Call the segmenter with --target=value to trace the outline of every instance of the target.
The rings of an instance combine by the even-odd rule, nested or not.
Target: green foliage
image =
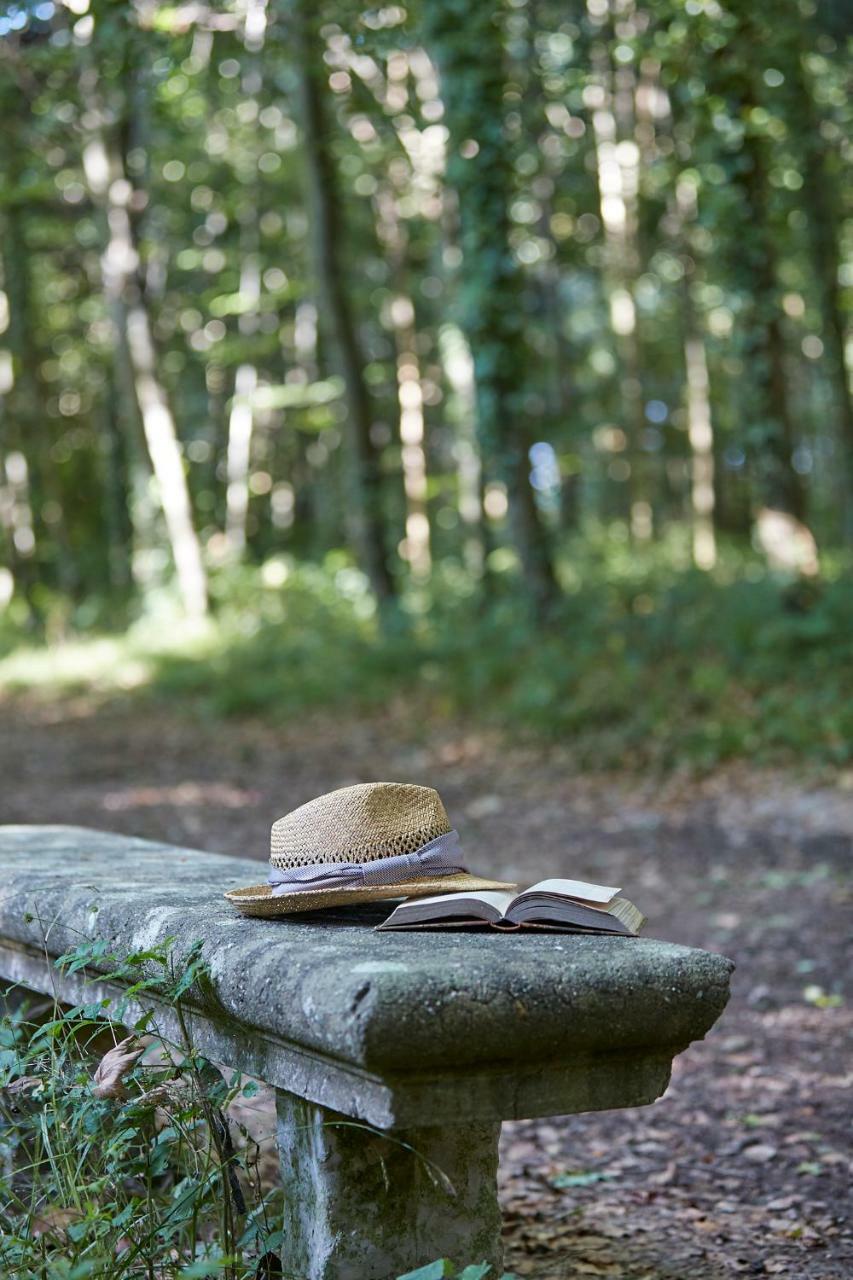
[[[109,955],[105,944],[85,941],[55,963],[68,971],[95,970],[122,981],[125,992],[118,1002],[83,1003],[65,1011],[57,1005],[27,1005],[16,999],[0,1023],[0,1113],[5,1141],[1,1181],[0,1271],[19,1280],[85,1280],[107,1276],[127,1280],[158,1274],[164,1280],[217,1275],[229,1280],[249,1280],[256,1275],[260,1257],[282,1245],[275,1195],[260,1186],[253,1170],[254,1148],[248,1139],[241,1152],[235,1151],[227,1109],[243,1083],[236,1076],[229,1082],[192,1048],[180,1004],[190,986],[205,980],[200,947],[178,960],[168,943],[120,960]],[[148,991],[176,1011],[185,1033],[179,1045],[157,1036],[157,1053],[149,1061],[134,1054],[105,1097],[93,1089],[93,1069],[115,1041],[114,1023],[128,999]],[[158,1033],[150,1015],[136,1021],[134,1035]]]
[[[764,13],[741,4],[651,0],[639,5],[436,1],[416,6],[226,4],[212,35],[201,10],[94,3],[87,14],[33,1],[0,9],[3,194],[0,198],[0,651],[7,688],[40,683],[107,691],[141,689],[196,701],[215,715],[374,708],[396,699],[426,714],[465,714],[569,743],[583,762],[708,766],[734,756],[838,762],[849,756],[849,591],[833,562],[851,519],[853,428],[845,354],[850,206],[842,175],[851,113],[838,20],[823,7],[786,0]],[[755,559],[748,540],[758,507],[769,501],[804,519],[819,545],[824,582],[813,588],[776,581]],[[194,564],[210,572],[213,621],[188,632],[174,620],[174,563]],[[140,413],[152,394],[171,410],[188,491],[168,447],[159,462]],[[720,552],[712,574],[695,574],[685,549],[704,521]],[[310,28],[314,123],[299,108],[300,28]],[[143,369],[129,342],[131,311],[154,338]],[[312,271],[311,236],[324,242],[327,273]],[[352,556],[369,572],[384,615],[380,620]],[[619,520],[633,527],[632,541],[598,534]],[[546,622],[532,626],[523,595],[539,599]],[[318,306],[316,276],[326,276],[328,300]]]
[[[110,954],[106,941],[85,939],[54,962],[58,969],[119,982],[123,994],[115,1000],[86,1001],[69,1009],[9,990],[0,1024],[0,1120],[3,1136],[3,1163],[0,1172],[0,1274],[20,1280],[149,1280],[197,1280],[218,1275],[225,1280],[256,1280],[283,1249],[280,1193],[261,1182],[258,1146],[228,1110],[236,1096],[253,1097],[258,1086],[235,1073],[230,1080],[194,1049],[181,1004],[188,991],[208,981],[200,942],[178,956],[171,940],[121,958]],[[167,1006],[176,1013],[183,1034],[177,1044],[162,1035],[151,1011],[136,1019],[129,1038],[115,1044],[129,1024],[128,1003],[148,995],[152,1008]],[[493,1270],[485,1263],[456,1267],[440,1259],[400,1280],[486,1280]],[[115,1059],[128,1054],[119,1070]]]
[[[133,617],[172,579],[174,554],[115,314],[134,297],[134,280],[115,298],[102,269],[119,258],[87,167],[102,140],[128,199],[145,309],[155,338],[156,382],[175,419],[195,527],[213,566],[223,563],[233,407],[253,409],[252,440],[245,466],[245,557],[254,564],[280,552],[316,562],[344,542],[356,548],[365,517],[388,533],[377,553],[403,588],[411,584],[406,505],[400,368],[421,392],[432,563],[476,553],[552,549],[534,534],[627,514],[635,498],[650,505],[654,534],[692,520],[685,326],[693,330],[707,357],[718,532],[746,533],[756,506],[774,492],[805,514],[822,550],[841,541],[853,431],[844,354],[849,306],[849,196],[843,182],[851,109],[845,81],[844,30],[833,8],[789,0],[768,8],[652,0],[633,6],[496,2],[475,7],[453,0],[410,6],[319,5],[318,92],[327,126],[326,203],[372,414],[369,433],[381,472],[367,509],[352,519],[352,407],[334,368],[332,307],[317,307],[308,245],[316,225],[305,200],[306,136],[297,112],[294,5],[265,5],[263,31],[247,34],[248,5],[226,2],[211,35],[202,9],[93,3],[86,14],[33,0],[0,7],[0,100],[7,126],[1,143],[0,348],[0,645],[7,592],[32,627],[91,628]],[[460,473],[472,463],[509,490],[511,523],[496,505],[483,521],[462,513]],[[550,448],[553,467],[534,466],[532,495],[527,444]],[[446,342],[454,314],[465,336]]]
[[[458,1271],[448,1259],[440,1259],[397,1278],[400,1280],[485,1280],[491,1276],[497,1278],[491,1267],[485,1263],[467,1265]],[[514,1276],[510,1273],[505,1273],[499,1280],[515,1280]]]
[[[0,689],[77,688],[113,697],[134,682],[133,695],[194,702],[214,717],[250,714],[285,723],[313,710],[356,713],[394,706],[411,726],[451,714],[564,743],[584,767],[710,767],[725,759],[748,757],[765,762],[799,759],[838,766],[851,758],[853,713],[845,693],[853,678],[853,595],[849,573],[828,571],[825,583],[807,588],[766,573],[756,561],[724,548],[716,576],[684,569],[677,546],[656,548],[641,557],[622,540],[589,536],[571,547],[562,566],[565,597],[545,631],[534,625],[510,578],[486,605],[460,570],[436,576],[434,595],[421,590],[406,597],[395,627],[379,629],[365,578],[339,558],[331,558],[322,571],[277,559],[258,570],[234,571],[214,581],[218,622],[200,635],[158,622],[139,624],[123,641],[90,641],[52,650],[19,651],[0,663]]]

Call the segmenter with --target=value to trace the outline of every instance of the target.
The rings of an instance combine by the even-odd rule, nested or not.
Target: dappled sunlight
[[[787,5],[780,18],[730,3],[647,6],[588,0],[573,11],[516,3],[502,25],[479,9],[466,34],[481,56],[468,58],[451,5],[291,15],[290,25],[263,0],[242,0],[219,7],[131,5],[120,30],[97,0],[30,1],[0,14],[11,150],[0,269],[0,386],[5,435],[0,467],[0,642],[121,626],[165,591],[191,616],[217,611],[218,570],[287,556],[316,565],[338,554],[370,584],[363,601],[385,625],[418,589],[437,596],[452,576],[489,603],[508,586],[541,620],[575,580],[569,540],[621,527],[626,561],[650,544],[681,543],[683,570],[728,574],[726,542],[748,546],[788,579],[816,576],[849,538],[850,397],[845,345],[842,167],[851,114],[843,74],[843,34],[827,9]],[[139,685],[144,668],[103,653],[106,683]],[[77,658],[63,651],[56,683],[76,679]]]
[[[598,770],[629,762],[706,767],[747,754],[766,762],[789,759],[795,754],[844,769],[852,739],[850,702],[842,694],[849,670],[853,596],[827,556],[823,581],[812,597],[802,587],[771,575],[756,556],[719,544],[713,574],[683,572],[691,545],[675,536],[641,555],[630,547],[624,525],[571,542],[561,572],[567,595],[544,634],[537,631],[514,593],[484,610],[462,575],[433,572],[432,584],[414,584],[401,598],[393,627],[382,627],[365,575],[334,555],[321,568],[276,555],[255,568],[224,567],[209,578],[216,615],[191,622],[162,605],[118,636],[66,639],[48,647],[17,647],[0,660],[0,694],[27,693],[44,702],[58,695],[90,695],[95,706],[112,698],[174,700],[215,714],[255,715],[271,723],[315,711],[365,713],[393,706],[434,722],[474,714],[480,727],[511,728],[565,741],[579,761]]]
[[[63,642],[49,648],[20,648],[0,661],[0,690],[39,690],[48,693],[82,687],[103,690],[128,690],[137,688],[151,678],[152,670],[151,663],[129,653],[127,639],[90,638]]]
[[[168,620],[147,619],[121,636],[68,638],[47,646],[20,646],[0,659],[0,696],[4,692],[26,691],[47,696],[80,689],[103,694],[135,691],[150,682],[154,675],[158,658],[171,654],[200,659],[207,655],[217,633],[212,624],[178,617]]]
[[[603,1275],[619,1280],[722,1280],[741,1274],[828,1280],[853,1272],[853,1247],[836,1212],[847,1187],[845,912],[853,814],[853,439],[851,344],[849,24],[841,0],[576,0],[430,0],[373,6],[307,0],[0,0],[0,822],[78,825],[264,861],[275,816],[341,786],[387,777],[443,787],[472,860],[522,881],[551,873],[620,884],[648,916],[648,937],[724,953],[736,962],[732,998],[718,1029],[678,1060],[669,1092],[654,1108],[514,1122],[503,1133],[502,1203],[511,1280]],[[139,1141],[158,1164],[135,1181],[107,1112],[140,1066],[127,1059],[102,1099],[85,1097],[81,1143],[111,1178],[54,1196],[35,1163],[21,1186],[20,1235],[0,1231],[0,1258],[90,1271],[102,1238],[115,1276],[220,1273],[247,1280],[287,1270],[287,1232],[242,1211],[220,1228],[172,1218],[204,1186],[230,1211],[233,1185],[161,1163],[181,1130],[146,1122]],[[317,1069],[348,1100],[387,1083],[374,1073],[371,1007],[383,1004],[371,973],[347,1010],[327,1008],[314,975],[300,1010],[314,1030],[338,1020],[371,1057],[350,1065],[333,1050]],[[677,974],[630,1045],[656,1072],[655,1030],[684,995]],[[306,1079],[306,1061],[254,1022],[252,1072],[268,1053]],[[275,1127],[273,1094],[253,1082],[230,1118]],[[422,1280],[500,1280],[456,1257],[415,1273]],[[217,899],[210,937],[220,960],[245,924]],[[89,934],[98,931],[97,893],[68,865]],[[521,1062],[528,1009],[513,989],[505,1002]],[[453,1016],[491,1009],[460,976]],[[133,1197],[146,1185],[146,1213],[114,1221],[110,1205]],[[270,1190],[281,1172],[267,1141],[257,1175]],[[413,1063],[424,1098],[454,1074],[452,1059],[434,1080]],[[410,1068],[399,1064],[386,1094],[389,1123]],[[589,1079],[625,1069],[605,1044]],[[89,1157],[61,1132],[72,1176]],[[153,915],[178,919],[168,883]],[[290,1234],[310,1218],[289,1194]],[[145,1216],[152,1258],[133,1252]],[[16,919],[9,950],[24,964]]]

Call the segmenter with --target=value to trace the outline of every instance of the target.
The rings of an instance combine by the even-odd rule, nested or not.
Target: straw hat
[[[503,890],[515,888],[513,884],[480,878],[466,872],[457,839],[438,793],[431,788],[399,783],[368,783],[339,789],[310,801],[272,824],[269,883],[229,891],[224,896],[246,915],[272,916],[391,898],[433,895],[468,890]]]

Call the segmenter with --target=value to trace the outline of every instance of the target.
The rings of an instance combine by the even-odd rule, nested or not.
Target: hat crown
[[[275,822],[272,827],[270,863],[275,867],[286,868],[328,863],[367,862],[414,851],[451,829],[443,803],[435,789],[410,784],[381,782],[362,784],[342,788],[313,799]]]

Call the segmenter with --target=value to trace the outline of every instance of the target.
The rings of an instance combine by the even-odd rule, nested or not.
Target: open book
[[[646,919],[632,903],[621,896],[618,888],[565,879],[545,879],[518,894],[497,891],[464,892],[410,899],[399,905],[378,930],[395,930],[491,926],[503,930],[534,928],[562,931],[637,935]]]

